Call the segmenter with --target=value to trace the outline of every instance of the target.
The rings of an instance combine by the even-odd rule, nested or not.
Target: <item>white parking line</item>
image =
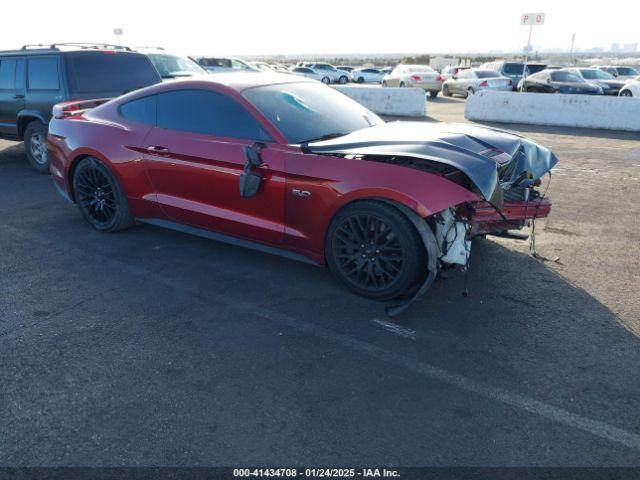
[[[558,423],[587,432],[595,436],[615,442],[634,449],[640,450],[640,435],[624,430],[601,421],[591,419],[531,398],[526,396],[500,389],[410,358],[400,354],[388,351],[370,343],[345,335],[334,332],[317,325],[272,312],[257,310],[256,315],[288,326],[295,330],[302,331],[313,335],[345,346],[375,358],[417,373],[426,378],[439,381],[520,409]]]
[[[386,330],[399,336],[415,340],[416,335],[416,331],[399,325],[395,323],[378,319],[373,319],[372,322],[380,326]]]
[[[132,275],[140,276],[188,295],[194,300],[214,307],[222,305],[233,308],[239,314],[250,314],[316,337],[338,344],[374,358],[416,373],[426,378],[434,380],[486,397],[547,419],[591,434],[640,451],[640,435],[614,426],[601,421],[591,419],[517,393],[510,392],[431,365],[394,352],[388,351],[371,343],[268,309],[241,298],[233,298],[210,291],[204,297],[200,290],[187,287],[174,278],[95,251],[89,253],[77,250],[76,257],[87,256],[92,259],[98,256],[102,257],[110,263],[118,265],[119,269]],[[6,224],[3,229],[17,237],[30,240],[35,244],[43,245],[55,251],[67,252],[51,241],[35,238],[22,230]]]

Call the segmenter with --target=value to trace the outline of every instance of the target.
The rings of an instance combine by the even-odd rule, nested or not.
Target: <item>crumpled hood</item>
[[[523,184],[537,180],[554,167],[558,161],[557,157],[549,150],[519,135],[496,129],[463,124],[430,123],[424,122],[390,122],[355,131],[348,135],[329,140],[309,143],[302,146],[304,150],[318,154],[334,154],[377,155],[420,158],[449,165],[463,172],[471,180],[486,199],[499,209],[502,205],[502,190],[499,185],[511,183],[526,172],[528,178]]]

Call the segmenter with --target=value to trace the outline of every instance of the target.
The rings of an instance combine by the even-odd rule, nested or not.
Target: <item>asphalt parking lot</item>
[[[468,297],[462,297],[463,275],[456,272],[436,282],[429,295],[393,322],[385,318],[383,305],[348,294],[325,269],[145,225],[114,235],[92,231],[74,207],[60,200],[49,178],[32,172],[24,159],[21,145],[0,140],[0,465],[64,466],[223,465],[304,465],[623,466],[640,464],[640,171],[640,141],[635,134],[508,125],[554,150],[560,158],[548,192],[555,204],[550,219],[537,224],[537,250],[548,262],[529,256],[528,243],[490,237],[474,242]],[[463,121],[464,100],[441,98],[428,102],[429,121]]]

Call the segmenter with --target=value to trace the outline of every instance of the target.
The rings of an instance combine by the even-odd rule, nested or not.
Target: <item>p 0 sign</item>
[[[543,25],[545,18],[545,13],[525,13],[521,15],[521,25]]]

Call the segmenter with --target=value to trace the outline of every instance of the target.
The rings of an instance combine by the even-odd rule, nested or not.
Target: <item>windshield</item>
[[[618,76],[619,75],[630,76],[634,76],[638,75],[638,73],[634,68],[628,67],[617,67]]]
[[[552,79],[553,80],[558,82],[579,83],[583,80],[576,74],[569,72],[557,71],[550,74]]]
[[[148,54],[149,57],[162,78],[172,78],[177,77],[198,75],[207,73],[203,68],[193,61],[185,57],[167,54]]]
[[[327,136],[341,136],[360,129],[383,123],[379,117],[345,95],[319,83],[313,82],[262,86],[248,89],[243,92],[243,96],[269,119],[292,145],[321,138]]]
[[[606,72],[600,70],[594,69],[580,69],[580,73],[584,79],[593,80],[610,80],[615,78],[612,75]]]
[[[489,70],[476,70],[475,72],[478,78],[496,78],[502,76],[497,72]]]
[[[520,63],[505,63],[503,68],[503,72],[506,74],[513,75],[522,75],[524,70],[524,64]]]

